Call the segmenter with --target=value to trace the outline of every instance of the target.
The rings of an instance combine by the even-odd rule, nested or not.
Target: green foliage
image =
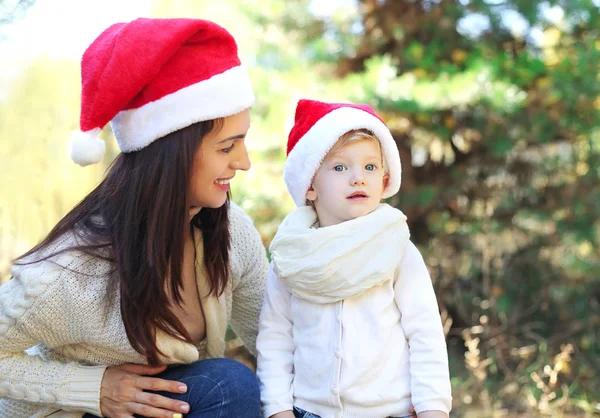
[[[0,280],[7,277],[10,260],[26,251],[55,225],[58,219],[63,215],[91,189],[102,173],[103,167],[90,167],[84,170],[76,168],[67,155],[67,143],[70,132],[78,128],[77,110],[79,98],[78,64],[73,62],[59,62],[45,58],[41,58],[24,71],[20,79],[14,82],[9,96],[0,103],[0,158],[3,162],[4,175],[0,176]]]

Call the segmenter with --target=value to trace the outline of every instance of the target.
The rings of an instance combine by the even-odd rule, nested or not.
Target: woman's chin
[[[205,207],[215,209],[217,209],[221,207],[225,204],[227,200],[227,196],[225,196],[222,200],[220,199],[216,199],[209,203],[209,204],[202,206]]]

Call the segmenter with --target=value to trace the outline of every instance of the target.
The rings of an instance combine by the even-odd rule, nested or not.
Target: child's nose
[[[352,181],[351,181],[353,186],[364,186],[365,184],[365,178],[364,176],[360,174],[357,174],[353,176]]]

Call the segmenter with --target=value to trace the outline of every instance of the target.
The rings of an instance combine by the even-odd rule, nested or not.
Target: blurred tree
[[[285,68],[288,62],[287,43],[305,45],[299,51],[293,47],[293,58],[308,62],[312,77],[327,86],[318,95],[327,100],[340,97],[374,105],[390,126],[401,152],[404,173],[401,193],[390,202],[407,212],[414,240],[425,249],[443,311],[451,318],[450,342],[465,345],[465,368],[453,361],[453,372],[467,397],[456,396],[457,406],[477,400],[489,408],[502,406],[496,394],[504,393],[504,406],[513,401],[516,407],[546,413],[579,405],[584,410],[600,400],[600,193],[600,16],[597,4],[589,0],[532,2],[525,0],[368,0],[343,2],[334,10],[325,10],[325,3],[297,0],[275,9],[261,8],[258,1],[245,2],[249,12],[262,27],[276,25],[287,37],[271,48],[281,53],[269,57],[273,68]],[[514,391],[506,384],[516,381],[526,392]],[[572,395],[583,402],[564,403]]]

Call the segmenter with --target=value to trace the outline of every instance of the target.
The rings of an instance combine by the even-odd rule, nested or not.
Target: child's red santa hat
[[[306,202],[306,193],[312,184],[313,178],[327,154],[342,135],[352,130],[365,129],[370,131],[379,139],[389,174],[389,182],[383,194],[384,199],[390,197],[398,192],[401,182],[401,166],[398,148],[388,128],[369,105],[362,104],[329,103],[303,99],[298,102],[295,115],[295,123],[288,137],[287,152],[287,158],[284,167],[284,180],[288,190],[297,206],[304,206]]]
[[[161,137],[197,122],[234,115],[250,107],[254,102],[254,96],[247,72],[241,65],[238,55],[236,42],[228,31],[213,22],[196,19],[154,19],[140,18],[128,23],[117,23],[105,30],[85,51],[81,64],[82,90],[80,124],[81,131],[71,140],[71,159],[82,166],[101,161],[106,145],[96,136],[109,121],[122,152],[130,152],[142,149]]]

